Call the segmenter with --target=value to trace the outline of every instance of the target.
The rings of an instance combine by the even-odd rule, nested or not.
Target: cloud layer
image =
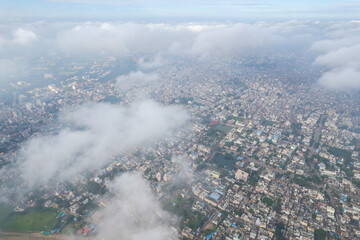
[[[359,51],[360,29],[360,21],[332,22],[289,21],[276,23],[260,22],[251,24],[245,23],[149,23],[145,24],[130,22],[86,22],[78,23],[68,22],[44,23],[46,22],[0,24],[0,61],[9,63],[15,59],[19,59],[23,62],[28,62],[24,59],[31,59],[43,56],[87,56],[127,56],[136,57],[139,68],[145,71],[157,68],[165,63],[167,58],[176,57],[183,57],[199,59],[214,59],[214,57],[261,56],[272,57],[276,54],[299,54],[299,57],[310,52],[317,54],[316,64],[328,70],[319,80],[321,84],[332,88],[340,85],[326,83],[335,83],[335,78],[347,76],[346,80],[342,79],[338,81],[345,82],[342,88],[360,88],[357,79],[359,71],[359,64],[357,58]],[[0,69],[0,74],[2,81],[10,78],[6,67]],[[14,72],[23,72],[20,66]],[[154,56],[149,58],[143,56]]]
[[[360,37],[360,22],[352,22],[340,29],[336,29],[332,34],[329,39],[318,41],[312,45],[312,49],[322,52],[321,55],[317,57],[314,63],[317,65],[323,66],[328,70],[323,73],[319,80],[319,84],[332,89],[351,89],[360,90],[360,43],[359,45]]]
[[[110,191],[113,195],[113,196],[109,204],[103,209],[96,213],[98,219],[102,219],[96,223],[99,228],[99,239],[118,239],[139,240],[143,239],[156,240],[164,240],[175,239],[176,235],[166,224],[170,222],[171,220],[168,214],[162,210],[158,202],[154,196],[147,182],[139,175],[132,173],[125,173],[113,181],[109,187]]]
[[[244,50],[253,49],[261,47],[270,47],[282,40],[274,30],[260,25],[240,23],[218,24],[194,24],[190,23],[178,24],[153,23],[147,24],[132,23],[98,22],[72,23],[46,23],[40,22],[23,26],[18,26],[18,24],[7,26],[0,26],[0,28],[4,32],[0,36],[0,52],[3,51],[8,54],[21,54],[13,48],[32,43],[27,48],[37,48],[43,55],[48,51],[62,53],[78,54],[81,53],[107,55],[132,55],[138,53],[157,53],[152,62],[147,62],[142,59],[138,60],[146,68],[161,65],[161,53],[192,56],[236,54],[244,52]]]
[[[63,128],[55,135],[34,137],[25,144],[20,154],[24,160],[20,167],[24,179],[31,187],[41,185],[47,184],[51,178],[55,178],[59,180],[64,180],[69,179],[85,171],[100,168],[109,161],[109,157],[115,155],[119,154],[131,147],[146,143],[170,134],[176,129],[180,127],[187,121],[188,117],[187,113],[181,108],[177,107],[164,107],[153,101],[145,101],[132,104],[127,110],[120,106],[101,103],[97,103],[80,106],[78,109],[67,112],[61,119],[61,123],[65,124],[69,127]]]
[[[27,30],[24,30],[20,28],[21,29],[16,30],[14,34],[14,42],[18,44],[26,44],[32,41],[36,40],[37,37],[35,33],[31,31]]]
[[[118,87],[123,90],[125,90],[124,91],[129,89],[132,87],[137,87],[139,88],[144,87],[149,84],[150,84],[159,79],[159,77],[157,73],[145,73],[141,71],[135,71],[137,72],[132,72],[126,75],[122,75],[116,78]]]

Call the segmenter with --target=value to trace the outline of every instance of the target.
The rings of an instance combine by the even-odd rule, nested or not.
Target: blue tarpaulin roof
[[[220,195],[216,193],[212,193],[211,192],[210,197],[216,200],[218,200],[220,196],[218,196]]]
[[[193,185],[192,187],[193,191],[197,194],[199,193]]]
[[[213,231],[212,233],[205,238],[210,239],[212,236],[214,232]]]
[[[220,193],[218,194],[224,195],[224,193],[220,191],[220,190],[216,188],[215,192]]]

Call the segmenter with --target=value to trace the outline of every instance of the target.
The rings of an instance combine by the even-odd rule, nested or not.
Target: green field
[[[226,134],[231,131],[232,127],[231,126],[223,125],[225,124],[220,124],[216,126],[215,129],[217,129],[221,131],[224,131]]]
[[[11,205],[4,204],[0,204],[0,229],[2,225],[5,220],[6,219],[11,215],[13,211],[13,207],[9,206]]]
[[[217,167],[222,168],[226,168],[224,169],[230,170],[234,168],[235,166],[236,161],[234,157],[230,154],[228,153],[224,154],[220,153],[216,153],[213,158],[212,161]]]
[[[11,213],[6,216],[0,224],[0,229],[8,231],[49,231],[55,227],[58,221],[56,217],[58,214],[56,210],[48,209],[45,210],[41,209],[29,209],[22,213]],[[6,213],[6,210],[3,211]]]

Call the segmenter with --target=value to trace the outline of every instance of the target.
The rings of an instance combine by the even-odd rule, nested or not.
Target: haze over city
[[[261,1],[203,0],[192,1],[94,0],[0,0],[0,145],[0,239],[123,239],[127,240],[204,239],[360,239],[360,141],[360,13],[360,1],[299,1],[265,0]]]

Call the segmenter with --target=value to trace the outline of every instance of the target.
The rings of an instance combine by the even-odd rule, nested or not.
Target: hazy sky
[[[156,19],[161,20],[165,19],[196,20],[222,19],[235,20],[264,20],[303,19],[358,19],[360,15],[360,1],[322,0],[227,0],[184,0],[180,1],[166,0],[60,0],[0,0],[0,16],[7,18],[51,18],[59,20],[70,19],[99,19],[115,19],[119,20],[130,19]]]

